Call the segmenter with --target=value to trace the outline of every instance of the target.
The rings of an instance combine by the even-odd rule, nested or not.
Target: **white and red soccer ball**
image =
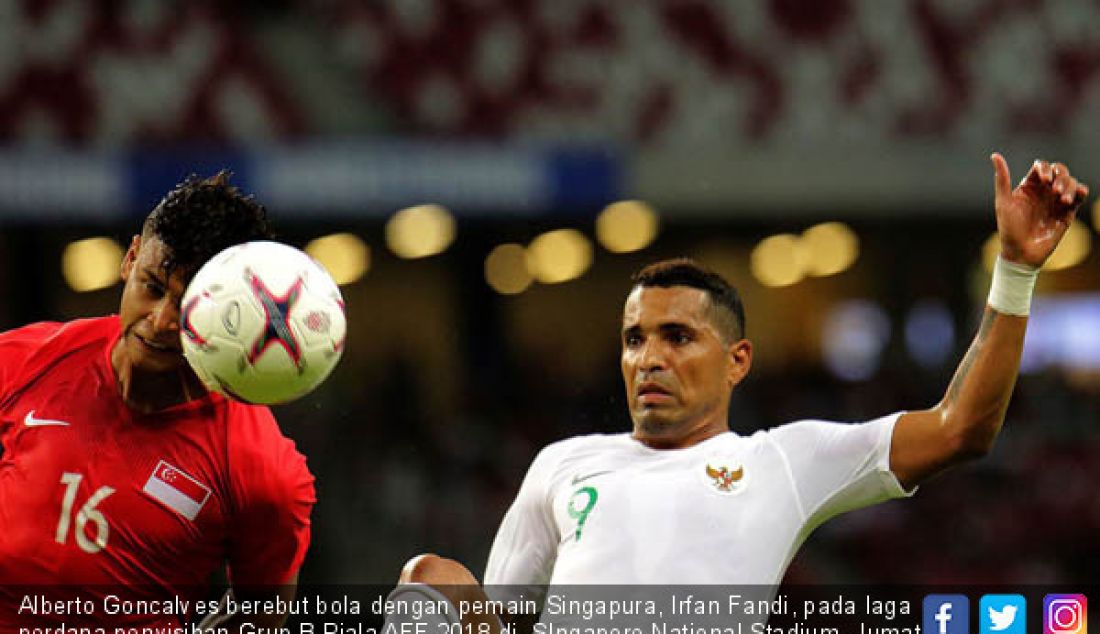
[[[336,283],[312,258],[295,248],[276,242],[256,241],[230,247],[210,259],[193,277],[181,302],[181,336],[184,355],[199,378],[210,389],[244,402],[269,404],[282,403],[299,398],[317,387],[331,372],[343,353],[346,330],[344,303]]]

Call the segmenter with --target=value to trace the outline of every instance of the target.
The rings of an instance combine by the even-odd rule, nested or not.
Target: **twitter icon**
[[[1026,634],[1026,600],[1022,595],[1014,594],[987,594],[982,597],[979,604],[979,634]]]

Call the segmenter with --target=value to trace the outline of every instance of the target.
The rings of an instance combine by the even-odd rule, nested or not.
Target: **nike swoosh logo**
[[[602,471],[599,471],[587,474],[583,476],[579,475],[575,475],[572,480],[572,485],[576,485],[586,480],[602,475],[608,474],[614,472],[611,470],[606,470]]]
[[[25,417],[24,422],[25,427],[54,426],[70,426],[69,422],[58,420],[34,418],[35,411],[31,410]]]

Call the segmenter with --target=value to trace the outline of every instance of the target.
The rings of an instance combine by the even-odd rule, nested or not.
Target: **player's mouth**
[[[171,344],[164,342],[158,342],[153,340],[147,339],[136,333],[132,333],[134,338],[140,343],[143,348],[157,354],[167,354],[178,355],[183,353],[178,345]]]
[[[644,405],[659,404],[669,402],[673,399],[671,392],[656,382],[646,382],[637,386],[635,393],[638,401]]]

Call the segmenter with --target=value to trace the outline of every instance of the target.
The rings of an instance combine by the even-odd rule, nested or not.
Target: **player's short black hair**
[[[230,184],[231,172],[223,170],[212,176],[204,179],[193,174],[168,193],[144,221],[142,235],[158,237],[168,249],[163,263],[166,273],[181,269],[186,277],[192,275],[209,259],[225,248],[248,241],[273,238],[273,234],[265,208],[250,195],[245,195],[236,187]]]
[[[728,342],[736,341],[744,337],[746,332],[746,323],[743,304],[739,293],[735,287],[719,274],[689,258],[675,258],[652,263],[635,273],[632,278],[635,287],[662,287],[685,286],[702,290],[706,293],[710,300],[714,313],[715,322]]]

